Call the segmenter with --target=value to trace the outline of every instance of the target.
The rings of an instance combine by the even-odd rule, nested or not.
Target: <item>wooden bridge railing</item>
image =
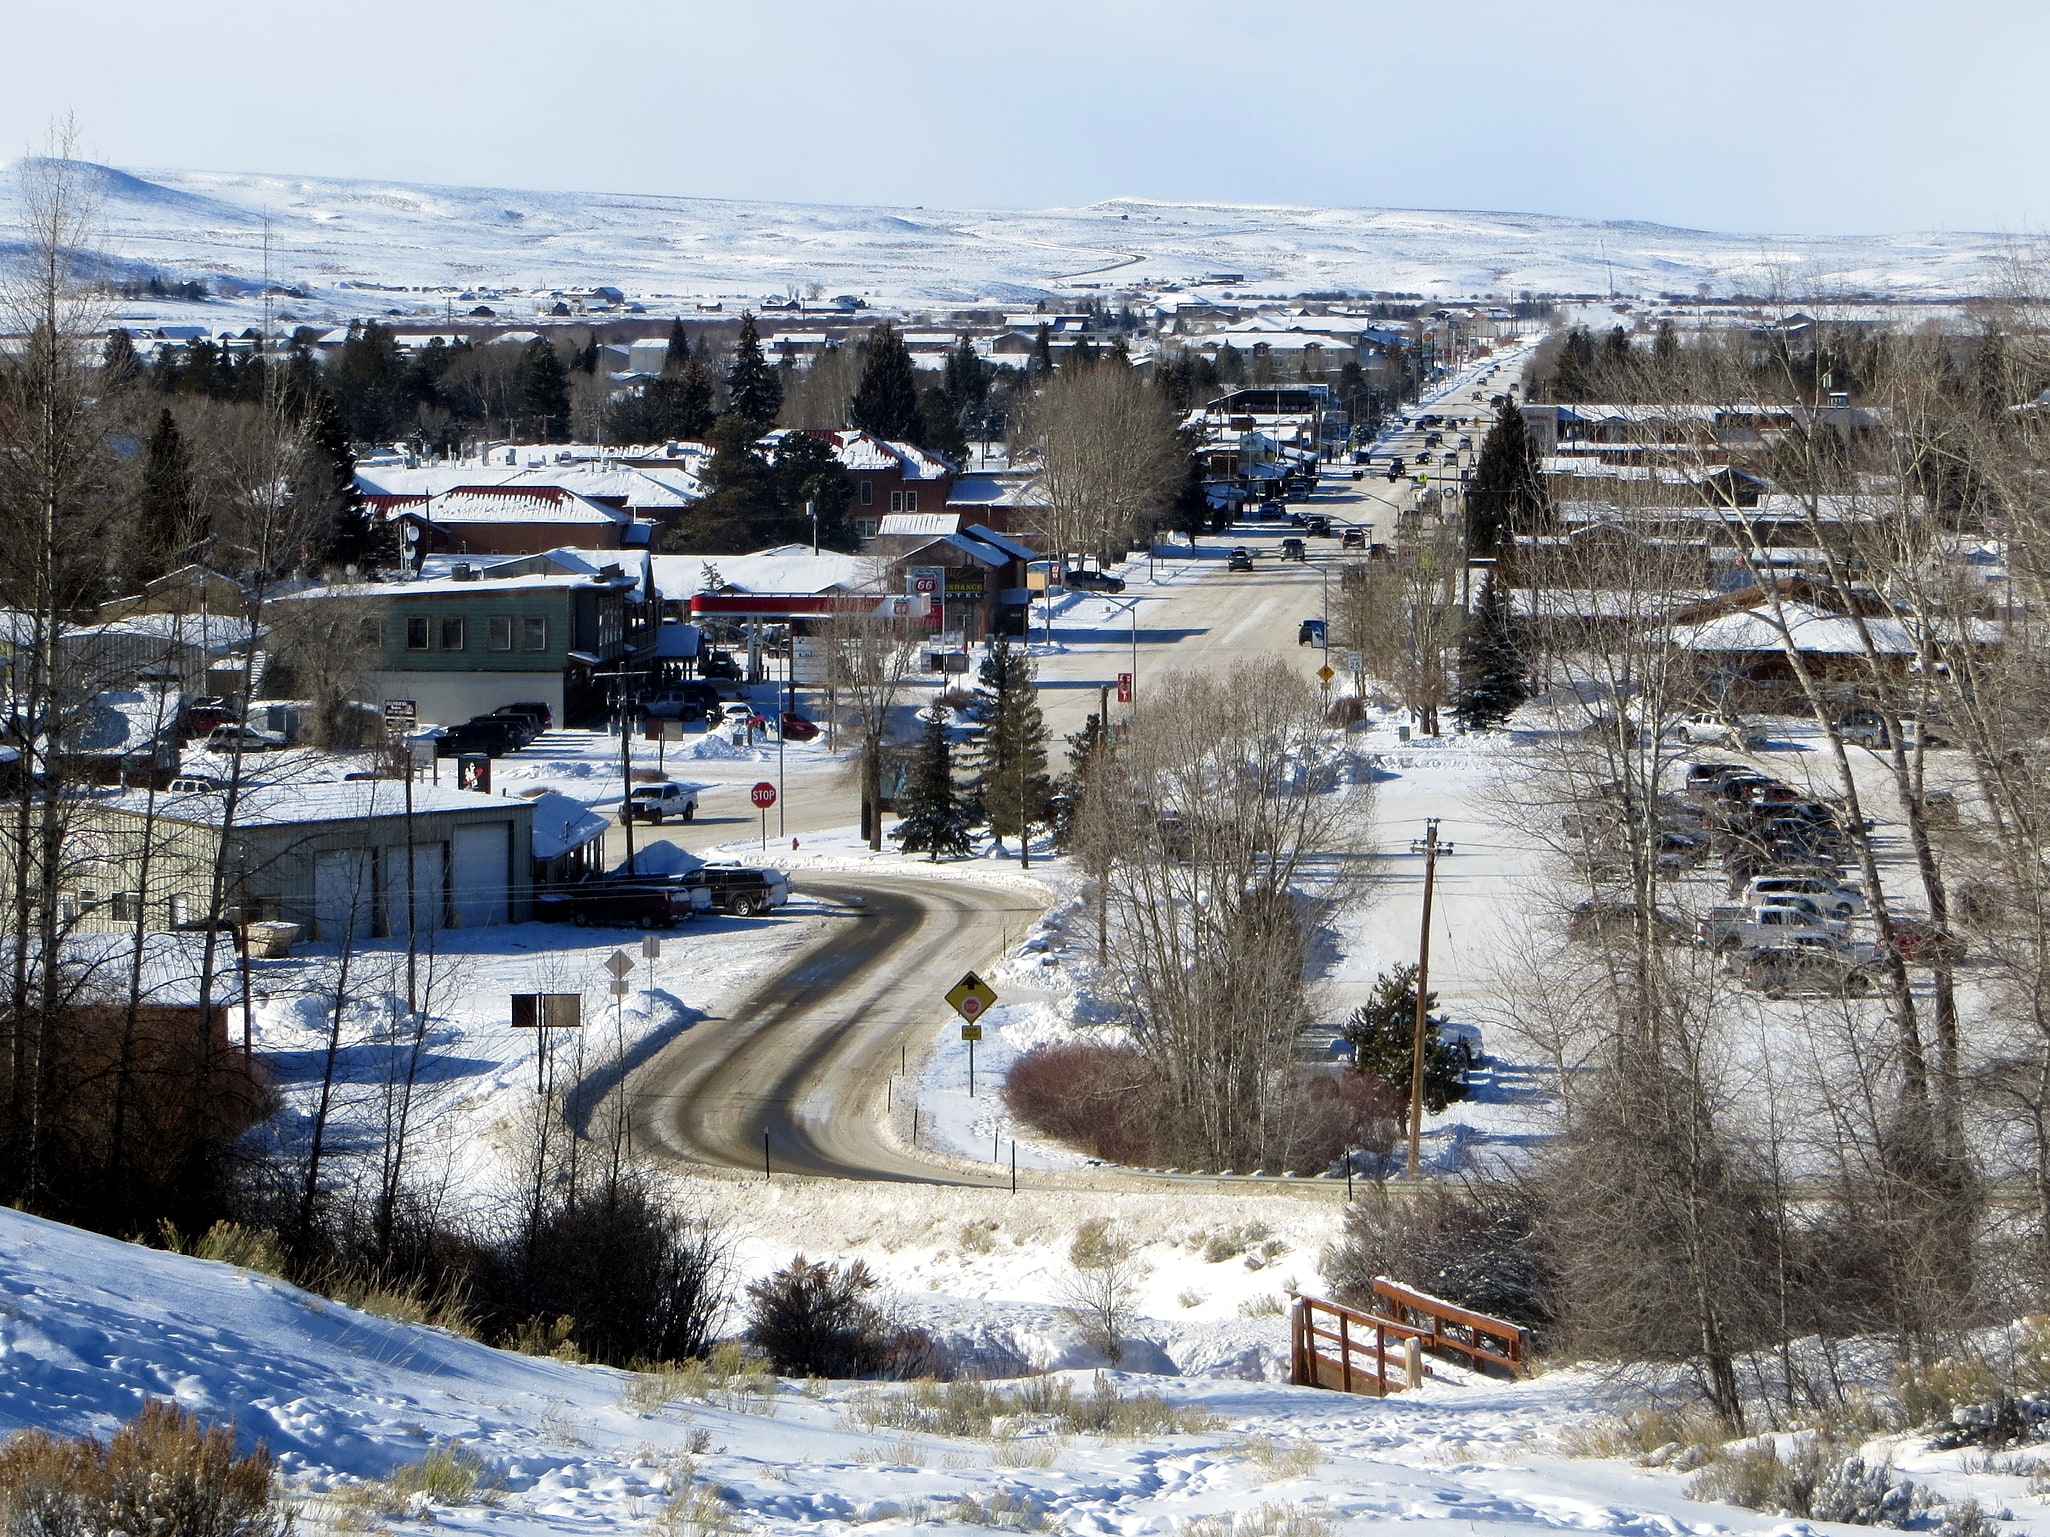
[[[1291,1294],[1291,1383],[1373,1396],[1417,1388],[1431,1372],[1421,1359],[1425,1350],[1460,1355],[1476,1370],[1505,1369],[1512,1377],[1523,1374],[1528,1354],[1527,1330],[1401,1285],[1384,1277],[1374,1281],[1375,1312],[1364,1312],[1300,1294]]]
[[[1462,1355],[1474,1369],[1500,1368],[1513,1377],[1524,1375],[1530,1346],[1527,1329],[1401,1285],[1388,1277],[1378,1277],[1373,1284],[1376,1314],[1413,1326],[1422,1332],[1424,1350]]]

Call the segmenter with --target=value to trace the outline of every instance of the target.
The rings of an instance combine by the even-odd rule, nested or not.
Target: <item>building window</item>
[[[405,650],[410,651],[426,651],[430,649],[430,620],[424,616],[405,618]]]
[[[138,894],[131,892],[115,892],[111,898],[111,916],[116,922],[131,923],[136,921],[140,914],[141,901]]]
[[[511,616],[495,615],[488,618],[488,634],[487,639],[488,649],[495,652],[510,652],[513,648],[513,621]]]
[[[520,617],[521,633],[521,650],[526,651],[546,651],[548,646],[546,617],[529,615]]]
[[[445,651],[461,651],[466,649],[466,619],[460,616],[445,616],[440,620],[441,640],[441,649]]]
[[[866,506],[871,505],[873,500],[873,483],[868,480],[858,481],[859,493],[858,500],[861,505]]]
[[[170,923],[174,928],[190,919],[190,900],[188,894],[180,892],[171,894],[168,905]]]
[[[890,496],[890,512],[899,513],[903,511],[903,494],[898,491],[891,491]]]
[[[906,490],[903,494],[903,511],[907,513],[916,513],[918,509],[918,493],[914,490]]]
[[[384,635],[381,619],[366,616],[359,623],[359,644],[365,647],[381,648],[384,642]]]

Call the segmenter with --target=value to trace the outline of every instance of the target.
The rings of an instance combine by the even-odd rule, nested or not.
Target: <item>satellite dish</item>
[[[413,544],[418,542],[420,535],[420,529],[415,525],[410,524],[405,527],[404,538],[406,543]]]

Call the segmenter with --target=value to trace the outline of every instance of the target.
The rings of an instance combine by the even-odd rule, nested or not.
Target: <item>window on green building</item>
[[[430,620],[424,616],[405,618],[405,648],[409,651],[426,651],[430,649]]]
[[[510,652],[513,648],[513,621],[511,616],[503,615],[489,616],[487,642],[489,650],[496,652]]]
[[[521,649],[525,651],[545,651],[548,645],[546,616],[521,616]]]
[[[445,651],[461,651],[466,649],[466,619],[460,616],[443,616],[440,621],[441,637],[441,649]]]

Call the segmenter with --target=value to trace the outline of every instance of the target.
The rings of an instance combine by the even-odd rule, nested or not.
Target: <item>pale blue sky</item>
[[[9,17],[9,53],[19,62],[0,101],[0,159],[40,140],[52,115],[75,112],[86,152],[104,162],[525,187],[942,206],[1038,207],[1129,195],[1177,199],[1532,211],[1745,231],[1848,233],[1930,228],[2035,231],[2050,223],[2041,110],[2050,60],[2050,5],[2043,0],[1867,0],[1520,0],[1009,0],[615,0],[588,6],[529,0],[195,0],[21,6]]]

